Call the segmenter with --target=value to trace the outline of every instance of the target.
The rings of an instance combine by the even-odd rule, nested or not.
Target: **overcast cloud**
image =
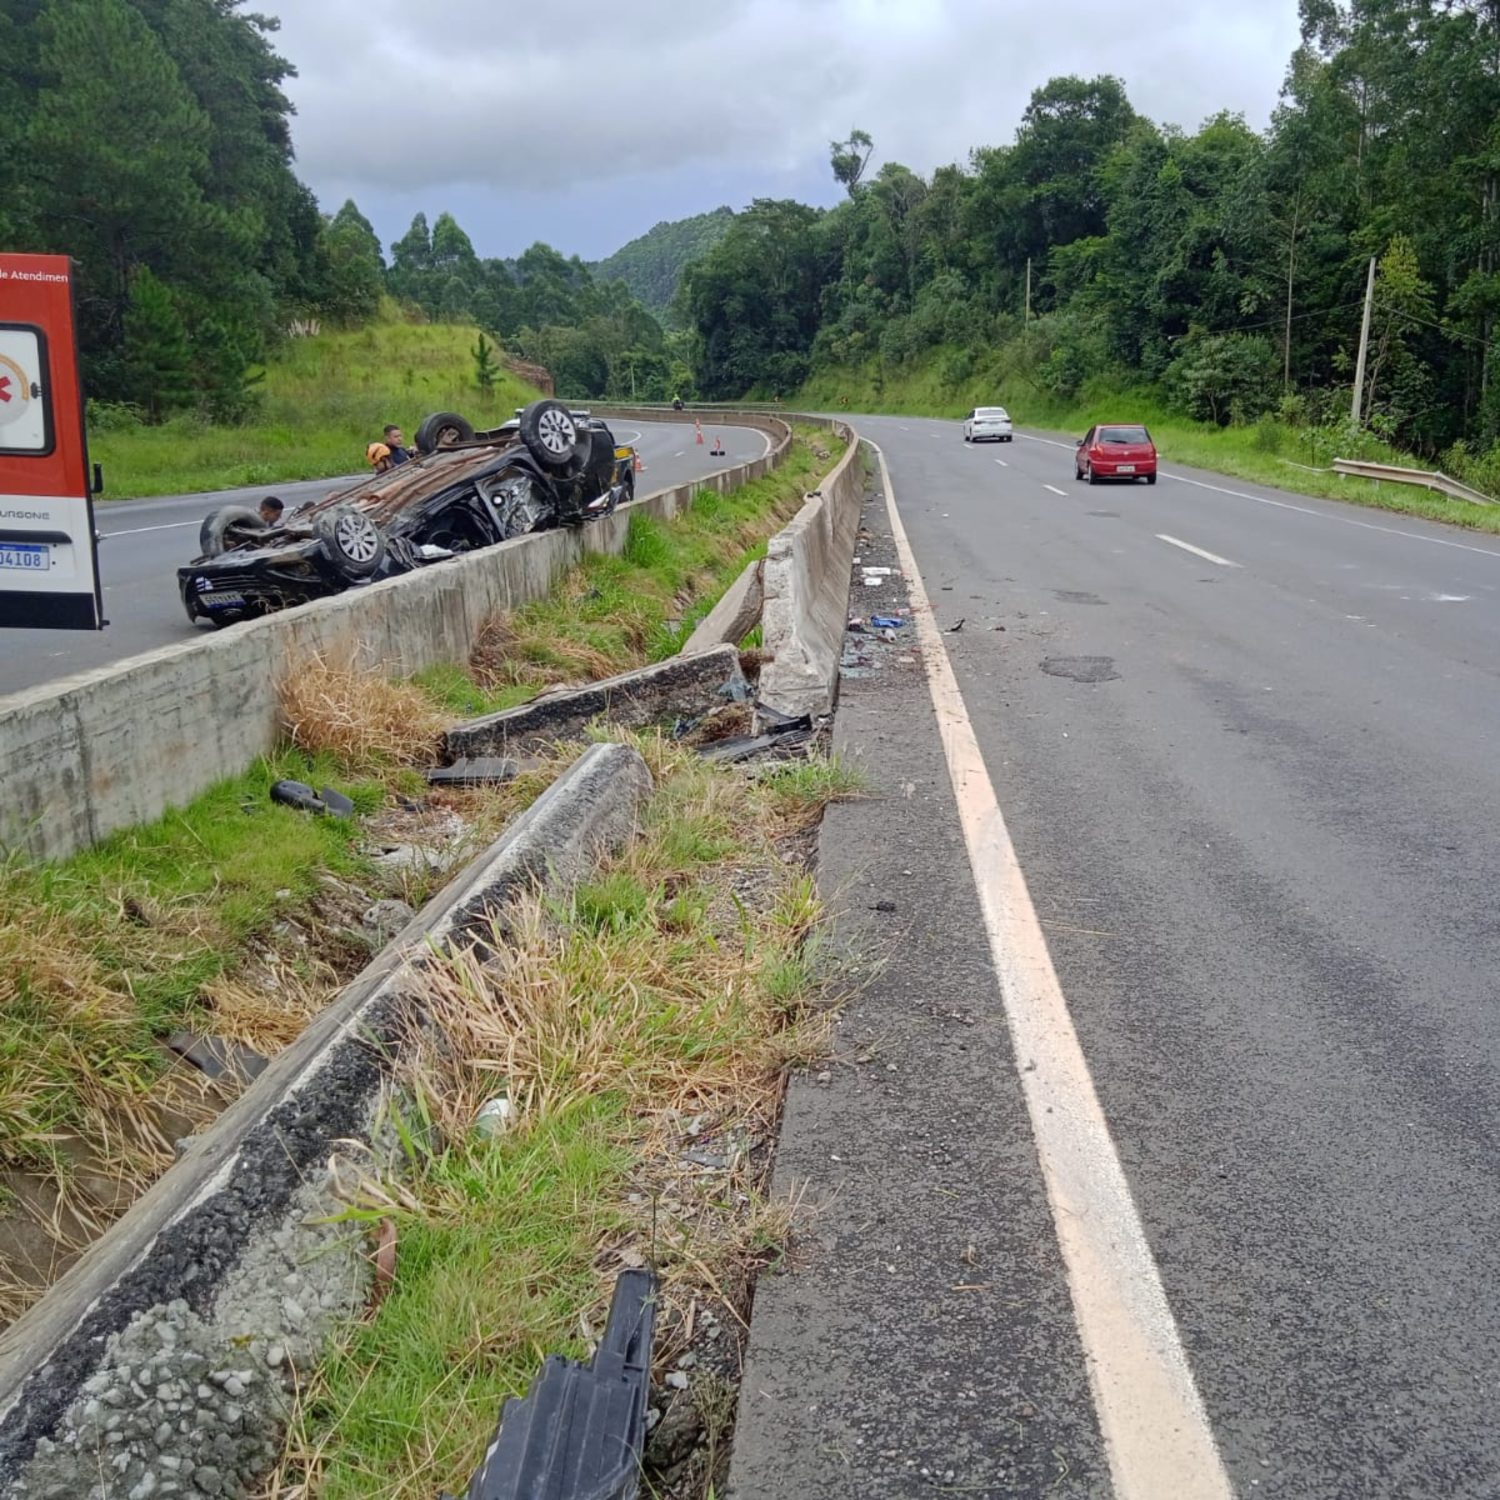
[[[415,210],[454,212],[484,255],[512,255],[538,238],[588,258],[603,256],[656,222],[759,196],[792,196],[829,204],[837,196],[827,168],[827,143],[858,125],[876,138],[876,162],[895,159],[923,172],[1011,138],[1031,91],[1057,73],[1121,76],[1138,111],[1191,129],[1221,108],[1242,112],[1257,129],[1268,121],[1297,35],[1296,0],[996,0],[641,0],[627,9],[584,0],[497,4],[490,0],[259,0],[254,8],[281,17],[280,49],[300,71],[291,85],[300,171],[329,210],[353,195],[386,242],[401,235]]]

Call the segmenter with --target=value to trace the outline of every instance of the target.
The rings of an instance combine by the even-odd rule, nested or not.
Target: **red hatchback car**
[[[1118,424],[1101,424],[1094,427],[1078,442],[1075,460],[1075,479],[1093,484],[1107,478],[1118,478],[1133,481],[1144,476],[1148,484],[1155,485],[1157,476],[1157,452],[1147,429],[1142,425]]]

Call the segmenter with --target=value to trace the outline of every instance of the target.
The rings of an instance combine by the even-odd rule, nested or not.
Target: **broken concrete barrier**
[[[468,720],[447,731],[444,749],[449,760],[485,755],[505,755],[580,736],[597,719],[630,728],[641,728],[713,706],[717,695],[746,701],[751,695],[734,646],[723,645],[691,656],[679,656],[594,683],[550,692],[527,704]]]

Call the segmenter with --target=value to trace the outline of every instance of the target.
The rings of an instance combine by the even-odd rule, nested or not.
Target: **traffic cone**
[[[634,460],[633,469],[635,473],[641,473],[645,472],[645,467],[642,461],[639,450],[634,450]]]
[[[701,421],[695,419],[696,439],[696,445],[703,445],[705,441],[701,426]]]

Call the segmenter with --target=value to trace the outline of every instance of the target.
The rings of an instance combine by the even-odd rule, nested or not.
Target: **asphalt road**
[[[1164,465],[1159,485],[1075,483],[1070,444],[1033,435],[1002,446],[965,447],[955,423],[863,418],[859,428],[885,450],[900,511],[933,609],[947,648],[1218,1449],[1236,1493],[1297,1498],[1500,1495],[1500,1173],[1500,926],[1494,911],[1500,880],[1500,540]],[[988,1182],[997,1221],[1033,1212],[1038,1188],[1033,1171]],[[945,950],[973,941],[971,904],[956,899],[925,913]],[[994,1076],[997,1122],[1013,1110],[1014,1077]],[[882,859],[890,832],[871,814],[870,858]],[[1096,1494],[1088,1451],[1069,1492]],[[928,990],[928,1009],[954,999]]]
[[[290,507],[350,482],[353,477],[137,501],[105,502],[96,507],[97,527],[103,537],[99,551],[108,626],[100,633],[15,630],[0,632],[0,697],[195,636],[206,628],[188,623],[176,590],[176,568],[197,554],[197,531],[204,515],[216,506],[230,503],[257,504],[266,494],[275,493]],[[646,470],[635,479],[640,494],[682,483],[760,455],[766,446],[762,434],[746,428],[704,426],[706,444],[699,447],[692,425],[644,423],[637,427],[619,425],[615,436],[638,446]],[[714,436],[721,435],[728,457],[710,457]]]

